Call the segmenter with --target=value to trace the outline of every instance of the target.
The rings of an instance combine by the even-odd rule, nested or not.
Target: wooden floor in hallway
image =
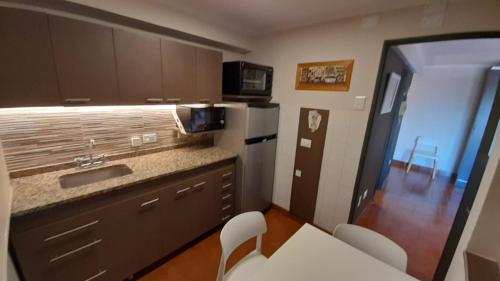
[[[397,243],[406,250],[408,257],[408,266],[407,273],[421,280],[427,281],[432,279],[454,219],[458,207],[463,194],[463,189],[455,188],[449,177],[440,175],[433,181],[428,170],[415,167],[409,174],[405,173],[404,168],[400,165],[393,165],[382,189],[376,192],[374,200],[357,220],[356,224],[372,229],[386,236]]]
[[[220,231],[217,231],[174,257],[140,279],[142,281],[215,281],[221,254],[221,249],[219,239]],[[267,234],[263,234],[262,251],[265,256],[269,257],[289,239],[304,223],[298,219],[294,218],[284,211],[272,207],[265,215],[268,228]],[[255,249],[255,239],[247,242],[237,249],[230,258],[228,262],[228,270],[243,256]]]

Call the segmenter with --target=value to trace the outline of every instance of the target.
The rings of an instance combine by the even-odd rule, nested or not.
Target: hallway
[[[456,189],[448,176],[440,175],[433,181],[431,180],[430,171],[415,166],[408,175],[404,173],[404,166],[400,163],[393,164],[383,187],[375,193],[374,200],[357,220],[356,224],[372,229],[386,236],[404,248],[408,255],[408,274],[425,281],[432,280],[458,207],[463,194],[463,189]]]

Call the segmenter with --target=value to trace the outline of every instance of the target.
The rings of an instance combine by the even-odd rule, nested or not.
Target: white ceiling
[[[247,35],[257,35],[314,24],[350,17],[368,15],[403,8],[421,6],[430,0],[144,0],[161,4],[173,10],[195,17],[205,22]]]
[[[400,45],[399,48],[408,61],[417,71],[423,67],[442,66],[457,66],[461,65],[480,66],[491,66],[500,63],[500,39],[470,39],[468,40],[456,40],[416,44]]]

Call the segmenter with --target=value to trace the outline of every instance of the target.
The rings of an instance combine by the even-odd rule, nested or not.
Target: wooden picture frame
[[[297,64],[296,82],[295,89],[298,90],[307,90],[330,91],[349,91],[354,60],[343,60],[339,61],[329,61],[321,62],[303,63]]]

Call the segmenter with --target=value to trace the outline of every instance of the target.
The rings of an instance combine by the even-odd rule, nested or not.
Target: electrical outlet
[[[145,144],[149,143],[153,143],[157,142],[157,134],[155,133],[146,133],[148,134],[143,134],[142,139],[143,143]]]
[[[133,136],[130,138],[131,144],[132,147],[137,147],[142,146],[143,142],[142,143],[142,138],[139,136]]]
[[[368,190],[365,190],[363,194],[363,200],[366,199]]]

